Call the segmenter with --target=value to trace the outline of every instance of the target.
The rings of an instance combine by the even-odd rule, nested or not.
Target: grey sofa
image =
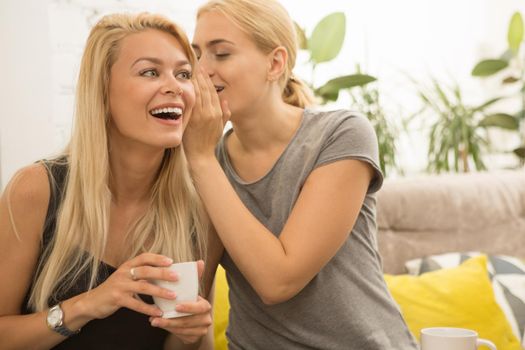
[[[378,235],[378,245],[383,261],[383,268],[386,273],[404,273],[404,263],[408,260],[434,254],[450,252],[480,251],[492,254],[503,254],[525,258],[525,169],[520,170],[461,174],[431,175],[414,178],[388,179],[377,195]]]

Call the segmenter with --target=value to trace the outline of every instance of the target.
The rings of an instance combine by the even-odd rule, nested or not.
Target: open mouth
[[[154,109],[149,112],[153,117],[165,120],[178,120],[182,115],[182,109],[177,107],[171,107],[167,108],[160,108]]]

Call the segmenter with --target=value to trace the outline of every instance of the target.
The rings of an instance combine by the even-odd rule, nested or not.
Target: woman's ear
[[[273,50],[268,56],[269,61],[268,64],[268,72],[267,77],[268,81],[275,81],[279,79],[285,71],[286,65],[287,65],[288,55],[286,50],[283,46],[279,46]]]

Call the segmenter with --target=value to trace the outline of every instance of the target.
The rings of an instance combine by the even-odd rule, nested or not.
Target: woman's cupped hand
[[[161,316],[162,312],[156,305],[147,303],[137,296],[140,294],[154,296],[170,299],[175,299],[176,295],[169,290],[149,282],[153,280],[158,280],[177,281],[177,275],[167,269],[174,261],[166,256],[150,253],[144,253],[127,261],[121,265],[101,284],[89,291],[85,293],[82,303],[87,314],[93,319],[100,319],[105,318],[111,315],[119,309],[124,307],[149,316]]]
[[[196,67],[192,80],[195,90],[195,102],[190,119],[184,132],[183,141],[184,152],[189,159],[203,157],[215,157],[215,148],[223,132],[224,126],[231,116],[227,101],[219,98],[214,85],[209,76],[200,67]]]

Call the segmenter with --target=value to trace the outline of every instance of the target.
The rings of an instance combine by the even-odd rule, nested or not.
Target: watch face
[[[49,312],[47,318],[49,324],[54,327],[60,326],[62,319],[62,310],[58,308],[52,308]]]

